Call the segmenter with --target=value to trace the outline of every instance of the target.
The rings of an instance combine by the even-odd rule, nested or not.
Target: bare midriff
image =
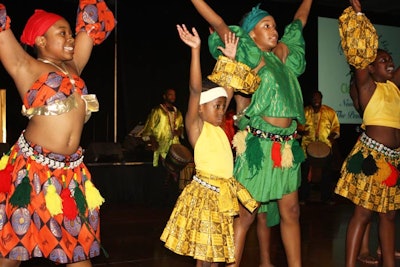
[[[384,126],[368,125],[370,126],[366,126],[366,130],[365,132],[369,137],[391,149],[395,149],[400,147],[400,129],[389,127]]]
[[[286,128],[290,126],[292,122],[292,119],[290,118],[283,118],[271,117],[263,116],[263,119],[270,124],[274,126],[280,127],[282,128]]]
[[[78,107],[73,109],[69,112],[58,115],[48,115],[50,116],[40,115],[34,116],[30,119],[27,127],[24,133],[26,140],[36,145],[39,145],[55,153],[66,155],[69,155],[75,153],[79,147],[81,135],[84,123],[85,113],[85,105],[79,97],[78,103]]]

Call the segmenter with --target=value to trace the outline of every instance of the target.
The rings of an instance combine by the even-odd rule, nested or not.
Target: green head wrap
[[[258,5],[252,8],[252,9],[244,18],[241,26],[245,32],[246,31],[248,33],[252,30],[259,21],[263,18],[270,15],[267,11],[261,9],[258,7],[262,4],[260,2]]]

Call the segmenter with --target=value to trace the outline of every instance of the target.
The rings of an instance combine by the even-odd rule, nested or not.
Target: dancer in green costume
[[[257,214],[258,224],[257,230],[260,245],[261,261],[260,266],[271,266],[269,254],[269,230],[266,225],[266,213],[268,213],[268,226],[279,224],[279,214],[281,218],[281,232],[289,266],[301,266],[301,251],[298,195],[297,191],[300,184],[300,165],[305,157],[296,139],[296,132],[297,122],[305,123],[302,93],[297,77],[305,71],[305,43],[301,32],[307,21],[312,0],[303,0],[294,17],[293,22],[286,27],[282,38],[278,41],[275,19],[258,5],[245,15],[241,26],[228,26],[219,15],[214,12],[209,5],[202,0],[191,0],[196,9],[213,28],[214,32],[209,39],[209,48],[212,55],[220,60],[221,53],[218,48],[224,44],[223,36],[229,32],[234,32],[239,39],[236,57],[236,61],[246,64],[260,79],[259,85],[250,98],[242,97],[239,93],[235,95],[238,114],[237,124],[241,131],[234,138],[237,156],[234,169],[235,177],[248,189],[255,199],[262,204]],[[235,221],[236,262],[235,266],[239,266],[247,231],[254,220],[256,216],[247,212],[242,212]],[[214,77],[222,85],[227,84],[220,78],[225,76],[226,69],[214,70]]]

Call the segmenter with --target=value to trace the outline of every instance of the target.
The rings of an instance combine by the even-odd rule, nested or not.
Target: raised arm
[[[80,0],[77,15],[75,31],[76,33],[74,55],[74,66],[77,70],[78,74],[81,74],[89,59],[94,45],[100,44],[108,37],[115,26],[116,22],[113,14],[106,4],[105,0]]]
[[[392,80],[397,86],[398,87],[400,88],[400,65],[395,71],[394,76]]]
[[[299,7],[294,16],[294,20],[298,19],[301,20],[303,27],[304,28],[307,22],[311,7],[312,3],[312,0],[303,0]]]
[[[224,39],[225,47],[218,47],[222,52],[224,56],[225,56],[233,60],[235,60],[237,50],[237,46],[239,41],[239,39],[233,32],[229,32],[229,33],[224,35]],[[234,94],[234,89],[228,86],[224,88],[227,92],[228,98],[227,96],[227,101],[225,109],[225,113],[228,108],[231,100]]]
[[[372,77],[369,72],[370,65],[375,59],[378,47],[377,35],[373,26],[365,15],[361,13],[362,11],[360,0],[350,0],[351,7],[345,9],[339,19],[339,31],[341,38],[341,44],[348,63],[354,67],[354,86],[353,90],[357,91],[352,93],[357,96],[359,113],[362,114],[372,95],[376,87],[376,85]],[[361,45],[366,42],[359,41],[359,31],[368,32],[372,40],[376,39],[376,42],[368,42],[367,50],[371,53],[359,52],[363,51],[353,44]]]
[[[307,22],[312,3],[312,0],[303,0],[296,12],[293,20],[295,20],[299,19],[302,23],[303,28],[304,28]],[[284,63],[285,63],[288,56],[290,52],[287,46],[283,42],[279,42],[275,48],[273,48],[273,51],[276,56]]]
[[[359,97],[359,104],[362,111],[364,110],[366,105],[369,101],[370,97],[375,89],[376,85],[372,77],[369,73],[369,64],[367,67],[363,68],[356,68],[354,74],[354,80],[358,93]],[[362,14],[362,8],[361,4],[359,0],[351,0],[349,1],[355,13],[362,15],[360,16],[366,16]]]
[[[193,148],[194,147],[201,132],[203,122],[199,115],[200,99],[201,94],[202,90],[202,76],[200,60],[201,40],[195,28],[192,28],[192,33],[189,32],[184,24],[182,25],[177,25],[177,29],[181,40],[191,48],[190,78],[189,83],[189,98],[188,107],[185,118],[185,125],[188,139]]]
[[[6,7],[2,4],[0,4],[0,60],[2,64],[7,72],[13,79],[21,96],[25,92],[38,76],[37,65],[37,61],[32,57],[24,50],[15,36],[11,29],[10,21],[11,21],[7,14]]]
[[[205,1],[201,0],[191,0],[194,6],[200,15],[210,24],[214,31],[216,31],[222,40],[224,40],[224,36],[230,32],[230,30],[228,26],[225,22]]]

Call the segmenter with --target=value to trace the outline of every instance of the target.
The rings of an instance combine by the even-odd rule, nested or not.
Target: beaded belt
[[[268,139],[272,141],[278,142],[282,142],[291,140],[295,139],[297,135],[297,131],[296,130],[293,134],[287,135],[281,135],[263,131],[259,129],[255,128],[251,126],[247,126],[246,128],[249,133],[253,134],[253,135],[264,139]]]
[[[193,176],[193,180],[197,182],[203,186],[216,192],[219,193],[220,191],[219,187],[214,186],[204,181],[195,175]]]
[[[58,161],[51,158],[42,154],[35,153],[34,149],[33,149],[25,139],[23,135],[21,134],[17,142],[21,152],[26,158],[30,157],[35,160],[38,164],[46,165],[50,168],[56,169],[60,169],[65,168],[72,169],[79,166],[83,161],[83,155],[80,156],[77,160],[73,161]]]
[[[369,137],[363,132],[360,138],[360,140],[363,144],[372,149],[388,157],[395,158],[399,158],[400,156],[400,151],[398,151],[391,149],[380,143]]]

